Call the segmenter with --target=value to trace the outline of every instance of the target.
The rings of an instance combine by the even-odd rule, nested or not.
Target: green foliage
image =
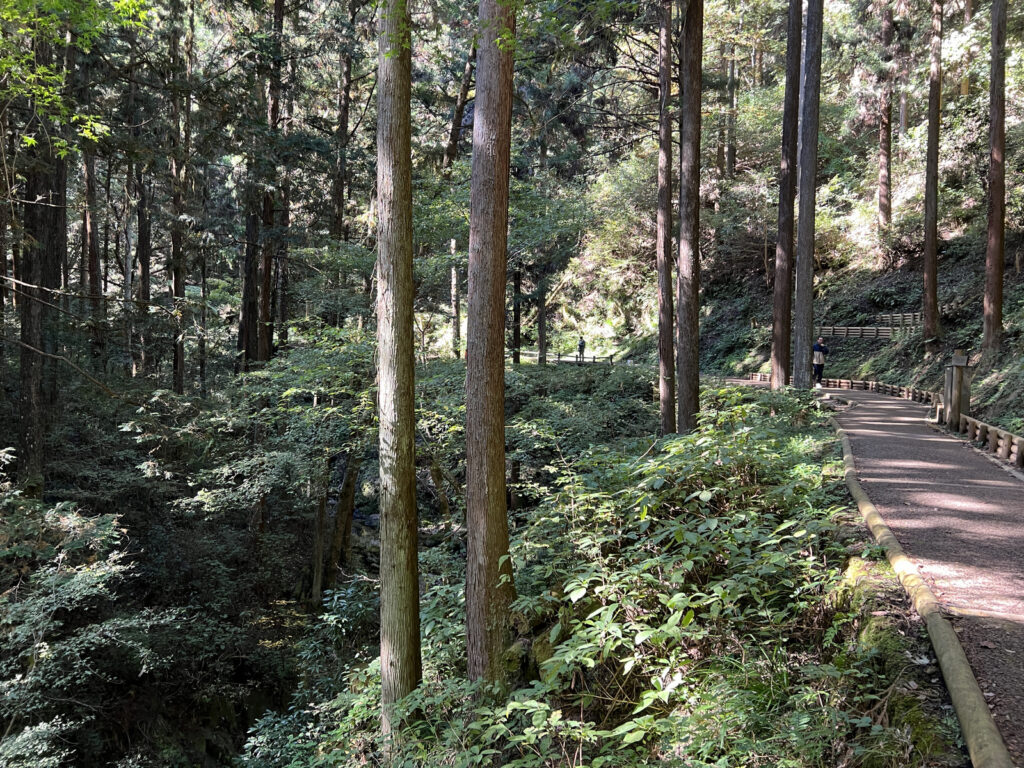
[[[512,609],[520,636],[508,660],[528,682],[508,692],[464,681],[462,560],[445,546],[428,550],[420,560],[427,591],[422,600],[424,683],[402,703],[408,723],[391,745],[390,765],[503,766],[635,766],[657,761],[690,766],[736,766],[758,761],[787,766],[819,766],[851,755],[855,764],[888,737],[886,729],[866,713],[874,703],[875,671],[846,628],[851,617],[834,595],[845,554],[836,542],[831,499],[838,481],[823,479],[819,460],[830,439],[810,399],[728,388],[705,390],[702,425],[694,434],[615,448],[598,444],[559,465],[557,493],[546,495],[514,532],[512,549],[519,597]],[[241,764],[303,766],[381,764],[383,746],[376,732],[379,668],[360,655],[345,666],[330,650],[352,635],[336,626],[329,609],[309,648],[314,669],[327,669],[298,694],[290,711],[265,717],[253,731]],[[324,697],[329,680],[337,693]],[[547,408],[559,411],[557,398]]]

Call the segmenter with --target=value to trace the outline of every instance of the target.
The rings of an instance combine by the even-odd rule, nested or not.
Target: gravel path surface
[[[859,481],[950,616],[1015,764],[1024,766],[1024,483],[982,456],[964,442],[937,432],[926,423],[927,408],[916,403],[871,393],[843,390],[835,393],[856,404],[836,417],[850,439]]]

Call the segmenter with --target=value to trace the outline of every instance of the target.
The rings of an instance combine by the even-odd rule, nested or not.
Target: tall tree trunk
[[[103,343],[103,293],[98,235],[96,220],[97,203],[96,198],[95,158],[91,146],[83,149],[83,161],[85,196],[83,239],[83,253],[87,258],[88,290],[90,309],[91,332],[93,344],[93,354],[98,357]]]
[[[882,243],[886,243],[891,223],[891,149],[892,131],[891,120],[892,74],[891,64],[892,60],[893,14],[892,7],[886,0],[882,12],[881,40],[882,54],[882,70],[880,74],[878,179],[878,228],[879,238]]]
[[[102,265],[102,294],[106,294],[109,288],[109,277],[110,261],[109,257],[110,231],[110,222],[112,206],[110,188],[114,162],[109,158],[105,164],[104,185],[104,205],[102,249],[101,253]],[[126,301],[130,301],[132,282],[130,254],[132,249],[128,249],[128,267],[125,273],[127,277],[123,282],[125,291],[121,295]],[[126,165],[127,169],[125,179],[126,198],[128,197],[127,192],[132,174],[132,163],[130,159]],[[126,221],[130,217],[129,208],[126,203],[125,214]]]
[[[207,360],[208,310],[209,292],[207,276],[207,252],[205,248],[200,248],[200,278],[201,300],[199,330],[199,337],[197,343],[197,349],[199,368],[200,398],[207,399]]]
[[[13,230],[14,218],[12,214],[13,184],[8,169],[9,163],[13,161],[13,154],[0,170],[0,334],[5,330],[5,316],[8,292],[8,269],[7,254],[8,228],[11,227],[12,254],[13,252]],[[6,141],[7,133],[7,126],[6,113],[0,113],[0,146]],[[0,342],[0,361],[5,356],[4,345]]]
[[[814,317],[813,292],[815,240],[815,205],[818,149],[822,35],[823,31],[823,0],[808,0],[806,18],[801,85],[801,114],[799,130],[799,202],[795,276],[793,331],[793,385],[799,388],[810,388],[811,374]]]
[[[349,187],[348,155],[349,143],[349,125],[351,105],[352,73],[353,60],[352,49],[356,45],[355,20],[364,0],[348,0],[348,39],[342,42],[339,53],[338,123],[335,134],[337,152],[332,183],[332,192],[334,207],[330,228],[330,236],[348,242],[350,230],[346,215],[346,204]]]
[[[727,135],[726,144],[726,164],[725,173],[727,178],[734,179],[737,154],[736,124],[737,120],[737,94],[738,64],[736,56],[736,47],[734,43],[729,45],[728,80],[727,84],[728,92],[728,107],[726,131]]]
[[[970,69],[972,58],[972,53],[970,47],[967,48],[965,59],[965,70],[961,79],[960,90],[960,94],[965,97],[969,95],[971,78],[970,75]],[[964,29],[967,30],[970,26],[972,20],[973,10],[973,0],[965,0],[964,7]]]
[[[259,216],[251,205],[246,218],[244,258],[242,264],[242,299],[239,318],[239,331],[238,348],[240,355],[240,369],[248,372],[251,361],[257,361],[258,293],[258,258]]]
[[[547,284],[546,277],[542,275],[538,283],[536,292],[537,312],[538,359],[538,365],[542,366],[547,364],[548,349],[547,330],[547,319],[546,315],[547,305]]]
[[[443,170],[448,171],[456,159],[462,130],[462,124],[469,93],[472,86],[474,65],[476,58],[476,49],[473,45],[468,55],[460,85],[460,89],[455,102],[448,138],[441,166]]]
[[[55,160],[48,152],[48,142],[42,142],[45,146],[38,152],[30,150],[28,162],[33,166],[25,170],[25,198],[23,220],[25,243],[22,259],[21,312],[20,401],[21,426],[19,452],[19,480],[25,495],[31,498],[40,498],[43,491],[45,419],[46,402],[44,392],[44,358],[40,353],[49,348],[50,304],[53,298],[52,290],[58,285],[46,263],[60,260],[56,241],[55,212],[59,204]]]
[[[277,171],[274,158],[268,161],[268,178],[264,180],[267,185],[262,199],[262,220],[264,232],[262,247],[257,356],[260,361],[269,361],[273,352],[274,322],[272,307],[272,293],[274,289],[274,263],[281,237],[276,228],[276,201],[273,189],[277,186]],[[275,157],[281,143],[277,139],[280,131],[283,27],[284,13],[284,0],[274,0],[272,56],[267,103],[267,124],[275,151]]]
[[[23,239],[23,228],[21,221],[25,205],[12,202],[10,207],[11,213],[11,268],[12,276],[15,281],[14,285],[18,286],[18,281],[23,281],[22,257],[23,251],[22,243]],[[23,300],[23,296],[20,287],[11,290],[12,304],[15,309],[20,309]]]
[[[939,351],[939,324],[937,292],[938,204],[938,166],[941,96],[941,59],[943,12],[942,0],[932,0],[931,41],[925,187],[923,275],[924,281],[923,312],[926,357]]]
[[[783,130],[780,172],[777,237],[773,297],[773,328],[771,358],[771,388],[778,389],[789,383],[791,368],[791,349],[795,200],[798,156],[798,123],[801,58],[802,0],[789,0],[787,34],[786,75],[783,111]]]
[[[349,565],[351,561],[351,536],[356,488],[356,484],[361,466],[361,457],[354,449],[348,456],[343,482],[336,501],[334,525],[327,563],[326,587],[331,590],[336,586],[339,567],[343,564]]]
[[[56,347],[51,306],[54,300],[54,290],[59,286],[62,249],[66,252],[66,219],[64,213],[66,172],[61,172],[65,161],[54,154],[52,141],[44,140],[26,150],[22,228],[24,239],[19,276],[21,337],[20,374],[18,477],[24,496],[41,499],[44,487],[44,448],[47,402],[45,359],[41,353],[55,353]],[[38,67],[53,65],[52,48],[44,42],[35,41],[35,62]],[[35,113],[30,127],[49,134],[53,127],[41,125],[43,118]]]
[[[137,307],[138,327],[139,368],[142,375],[148,374],[150,359],[148,347],[148,316],[151,293],[152,234],[148,192],[140,163],[136,168],[135,174],[137,195],[137,224],[138,234],[136,244],[136,259],[138,263],[138,303]]]
[[[513,338],[512,342],[513,350],[512,354],[513,364],[518,365],[521,363],[521,311],[522,289],[522,277],[521,270],[517,268],[513,272]]]
[[[989,188],[984,309],[984,327],[983,350],[992,353],[997,352],[1001,343],[1005,229],[1005,73],[1007,9],[1006,0],[993,0],[991,15],[990,133]]]
[[[454,261],[456,257],[457,249],[456,239],[452,238],[450,248],[453,261],[450,271],[450,302],[452,317],[452,345],[453,355],[456,360],[461,359],[461,317],[460,306],[459,273],[458,265]]]
[[[184,215],[185,168],[188,137],[183,123],[190,110],[183,107],[179,87],[171,87],[171,132],[170,141],[171,205],[172,219],[170,227],[171,251],[170,261],[173,301],[175,308],[172,378],[172,390],[178,394],[184,394],[184,326],[183,322],[185,290],[185,264],[183,223]],[[178,79],[183,73],[185,65],[180,54],[180,38],[181,9],[179,1],[172,4],[172,26],[170,44],[170,60],[171,76]],[[190,47],[190,41],[186,40],[186,47]]]
[[[393,720],[393,704],[418,686],[421,676],[417,551],[418,535],[415,478],[414,432],[415,428],[414,394],[413,261],[411,171],[411,66],[410,15],[406,0],[382,0],[378,22],[378,129],[377,133],[378,253],[378,293],[377,306],[379,374],[381,619],[382,727],[387,735],[399,724]]]
[[[716,151],[716,167],[721,178],[725,178],[726,166],[726,124],[728,119],[727,114],[729,107],[728,86],[719,95],[720,108],[716,115],[717,134]],[[729,72],[727,49],[724,42],[720,42],[718,50],[719,58],[720,76],[723,82],[728,84]]]
[[[288,232],[291,222],[291,195],[292,189],[291,174],[287,166],[283,171],[283,177],[281,187],[281,202],[278,212],[278,228],[281,235],[279,239],[277,282],[275,288],[276,298],[278,344],[283,348],[288,345],[288,322],[290,317],[289,276],[289,266]],[[285,102],[285,112],[282,130],[285,135],[289,134],[294,113],[294,84],[296,80],[296,64],[294,60],[289,65],[289,82],[288,97]]]
[[[699,244],[701,101],[703,37],[703,0],[687,0],[683,26],[683,44],[680,65],[680,103],[681,111],[679,193],[679,248],[677,270],[677,325],[676,332],[677,430],[683,434],[696,428],[699,409],[699,315],[700,259]]]
[[[336,131],[337,155],[332,183],[334,208],[330,231],[332,237],[343,240],[346,227],[346,195],[348,168],[347,160],[349,121],[352,80],[352,56],[345,42],[339,52],[339,73],[338,123]]]
[[[656,264],[658,287],[659,414],[661,435],[672,434],[676,429],[673,327],[674,317],[672,279],[672,125],[673,111],[671,105],[672,42],[672,0],[661,0],[659,8],[659,133]]]
[[[328,499],[329,483],[329,469],[324,479],[323,487],[319,495],[314,519],[313,546],[311,561],[311,591],[308,605],[311,610],[316,610],[322,604],[324,577],[324,559],[326,546],[327,526],[327,516],[326,511]]]
[[[480,0],[477,86],[474,117],[470,217],[466,410],[467,491],[467,657],[469,678],[503,682],[507,674],[502,659],[512,634],[508,609],[515,595],[510,560],[505,486],[504,365],[503,361],[511,125],[515,23],[513,6],[500,0]]]

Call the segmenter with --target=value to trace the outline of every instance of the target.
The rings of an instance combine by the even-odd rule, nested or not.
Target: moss
[[[886,561],[876,563],[857,557],[850,557],[839,593],[857,616],[856,642],[859,653],[873,659],[871,666],[878,672],[875,684],[885,703],[871,714],[874,720],[890,726],[890,742],[883,751],[877,746],[860,759],[864,768],[893,768],[906,765],[965,766],[965,757],[958,747],[959,731],[954,722],[925,691],[937,687],[930,681],[939,674],[936,668],[909,663],[907,659],[932,654],[927,640],[921,633],[901,588]]]

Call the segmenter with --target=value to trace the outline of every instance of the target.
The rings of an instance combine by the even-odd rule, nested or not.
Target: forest
[[[954,349],[974,366],[972,413],[1001,429],[1024,432],[1024,6],[1002,0],[539,0],[2,0],[0,21],[0,765],[11,768],[415,766],[950,767],[971,764],[922,627],[847,494],[831,402],[815,396],[818,329],[876,327],[879,314],[913,313],[890,337],[831,339],[826,375],[938,389]],[[759,372],[770,386],[746,386],[737,380]]]

